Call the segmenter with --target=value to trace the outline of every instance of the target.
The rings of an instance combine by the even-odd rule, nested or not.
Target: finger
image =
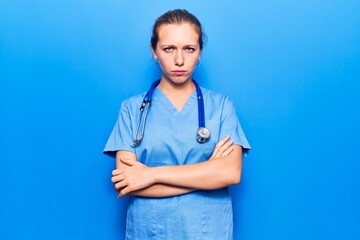
[[[214,158],[218,158],[222,156],[223,153],[224,152],[219,149],[215,156],[214,157]]]
[[[221,146],[220,147],[226,143],[230,138],[230,135],[228,135],[226,136],[219,141],[217,145]]]
[[[218,154],[218,152],[221,146],[220,143],[217,143],[213,152],[212,157],[212,158],[216,158],[216,157]]]
[[[118,195],[118,198],[120,198],[124,196],[130,192],[128,189],[129,188],[124,188],[123,190],[122,188]]]
[[[228,150],[227,149],[233,145],[234,141],[232,140],[227,142],[222,146],[220,147],[215,156],[215,158],[223,157],[224,156],[224,152]]]
[[[126,181],[122,181],[115,184],[115,190],[116,188],[119,192],[122,188],[127,187],[127,182]]]
[[[227,148],[228,148],[233,145],[234,141],[233,140],[229,140],[231,141],[228,141],[221,146],[218,151],[217,155],[222,155],[223,152],[227,150]]]
[[[120,189],[117,189],[115,185],[114,188],[114,189],[116,192],[120,192]]]
[[[225,150],[221,156],[224,157],[228,155],[234,150],[234,146],[230,146],[226,151]]]
[[[210,159],[215,158],[215,156],[217,153],[217,149],[215,146],[215,148],[210,158]]]
[[[220,148],[230,139],[230,136],[228,135],[223,138],[217,143],[213,153],[212,156],[213,157],[217,158],[218,157],[222,154],[220,153],[219,152]]]
[[[124,179],[124,175],[122,174],[114,176],[111,178],[111,180],[114,184],[115,183],[116,183],[123,180]]]
[[[122,173],[124,171],[121,169],[116,169],[112,171],[112,176],[114,176]]]
[[[222,146],[221,146],[218,152],[222,152],[222,153],[228,148],[233,145],[234,141],[235,140],[231,140],[227,142]]]

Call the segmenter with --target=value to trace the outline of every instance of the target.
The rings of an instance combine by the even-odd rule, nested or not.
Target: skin
[[[151,48],[155,60],[157,60],[162,71],[161,81],[158,87],[170,100],[176,109],[181,110],[188,98],[196,89],[192,81],[192,75],[201,56],[201,50],[198,41],[199,35],[194,24],[187,23],[183,23],[181,24],[169,24],[161,25],[158,30],[159,40],[155,49]],[[177,71],[183,71],[180,75]]]
[[[131,190],[129,185],[128,191],[124,189],[124,186],[130,182],[127,181],[133,181],[137,173],[136,172],[132,172],[129,170],[137,170],[141,172],[143,167],[147,168],[146,166],[138,162],[134,153],[126,151],[118,151],[116,155],[116,164],[117,168],[112,172],[113,176],[111,180],[115,185],[115,191],[119,192],[118,198],[127,194],[140,196],[145,197],[166,197],[180,195],[188,193],[197,190],[196,188],[186,187],[177,186],[164,183],[156,183],[138,190]],[[219,141],[219,142],[216,146],[212,155],[208,161],[212,160],[229,155],[234,149],[233,142],[228,135]],[[127,173],[128,179],[123,178]],[[137,167],[139,168],[128,169],[131,167]],[[141,178],[140,176],[137,177]]]
[[[226,136],[217,144],[210,159],[204,162],[193,164],[174,166],[170,166],[148,167],[137,161],[135,153],[125,151],[118,151],[116,154],[116,168],[112,173],[112,181],[115,185],[115,190],[119,192],[118,198],[128,194],[146,197],[164,197],[180,195],[197,190],[210,190],[222,188],[231,185],[239,183],[241,178],[242,158],[242,148],[238,145],[234,145],[232,140],[230,140],[230,136]],[[192,75],[201,56],[201,52],[198,41],[199,39],[199,34],[195,25],[186,22],[179,24],[165,24],[160,26],[158,30],[159,40],[156,49],[152,49],[153,55],[158,62],[162,71],[162,75],[160,83],[158,87],[163,92],[179,112],[195,89],[192,79]]]

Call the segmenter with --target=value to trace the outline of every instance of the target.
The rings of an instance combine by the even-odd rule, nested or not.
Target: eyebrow
[[[178,47],[176,45],[172,44],[163,44],[159,46],[163,47]],[[196,47],[199,45],[197,44],[184,44],[183,47]]]

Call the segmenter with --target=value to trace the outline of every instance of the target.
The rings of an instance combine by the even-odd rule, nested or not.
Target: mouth
[[[182,76],[186,74],[186,70],[175,70],[171,72],[173,73],[173,74],[177,76]]]

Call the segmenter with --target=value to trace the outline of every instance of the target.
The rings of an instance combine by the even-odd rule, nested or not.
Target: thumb
[[[135,165],[136,161],[132,159],[128,158],[120,158],[120,161],[125,164],[129,166],[131,166]]]

